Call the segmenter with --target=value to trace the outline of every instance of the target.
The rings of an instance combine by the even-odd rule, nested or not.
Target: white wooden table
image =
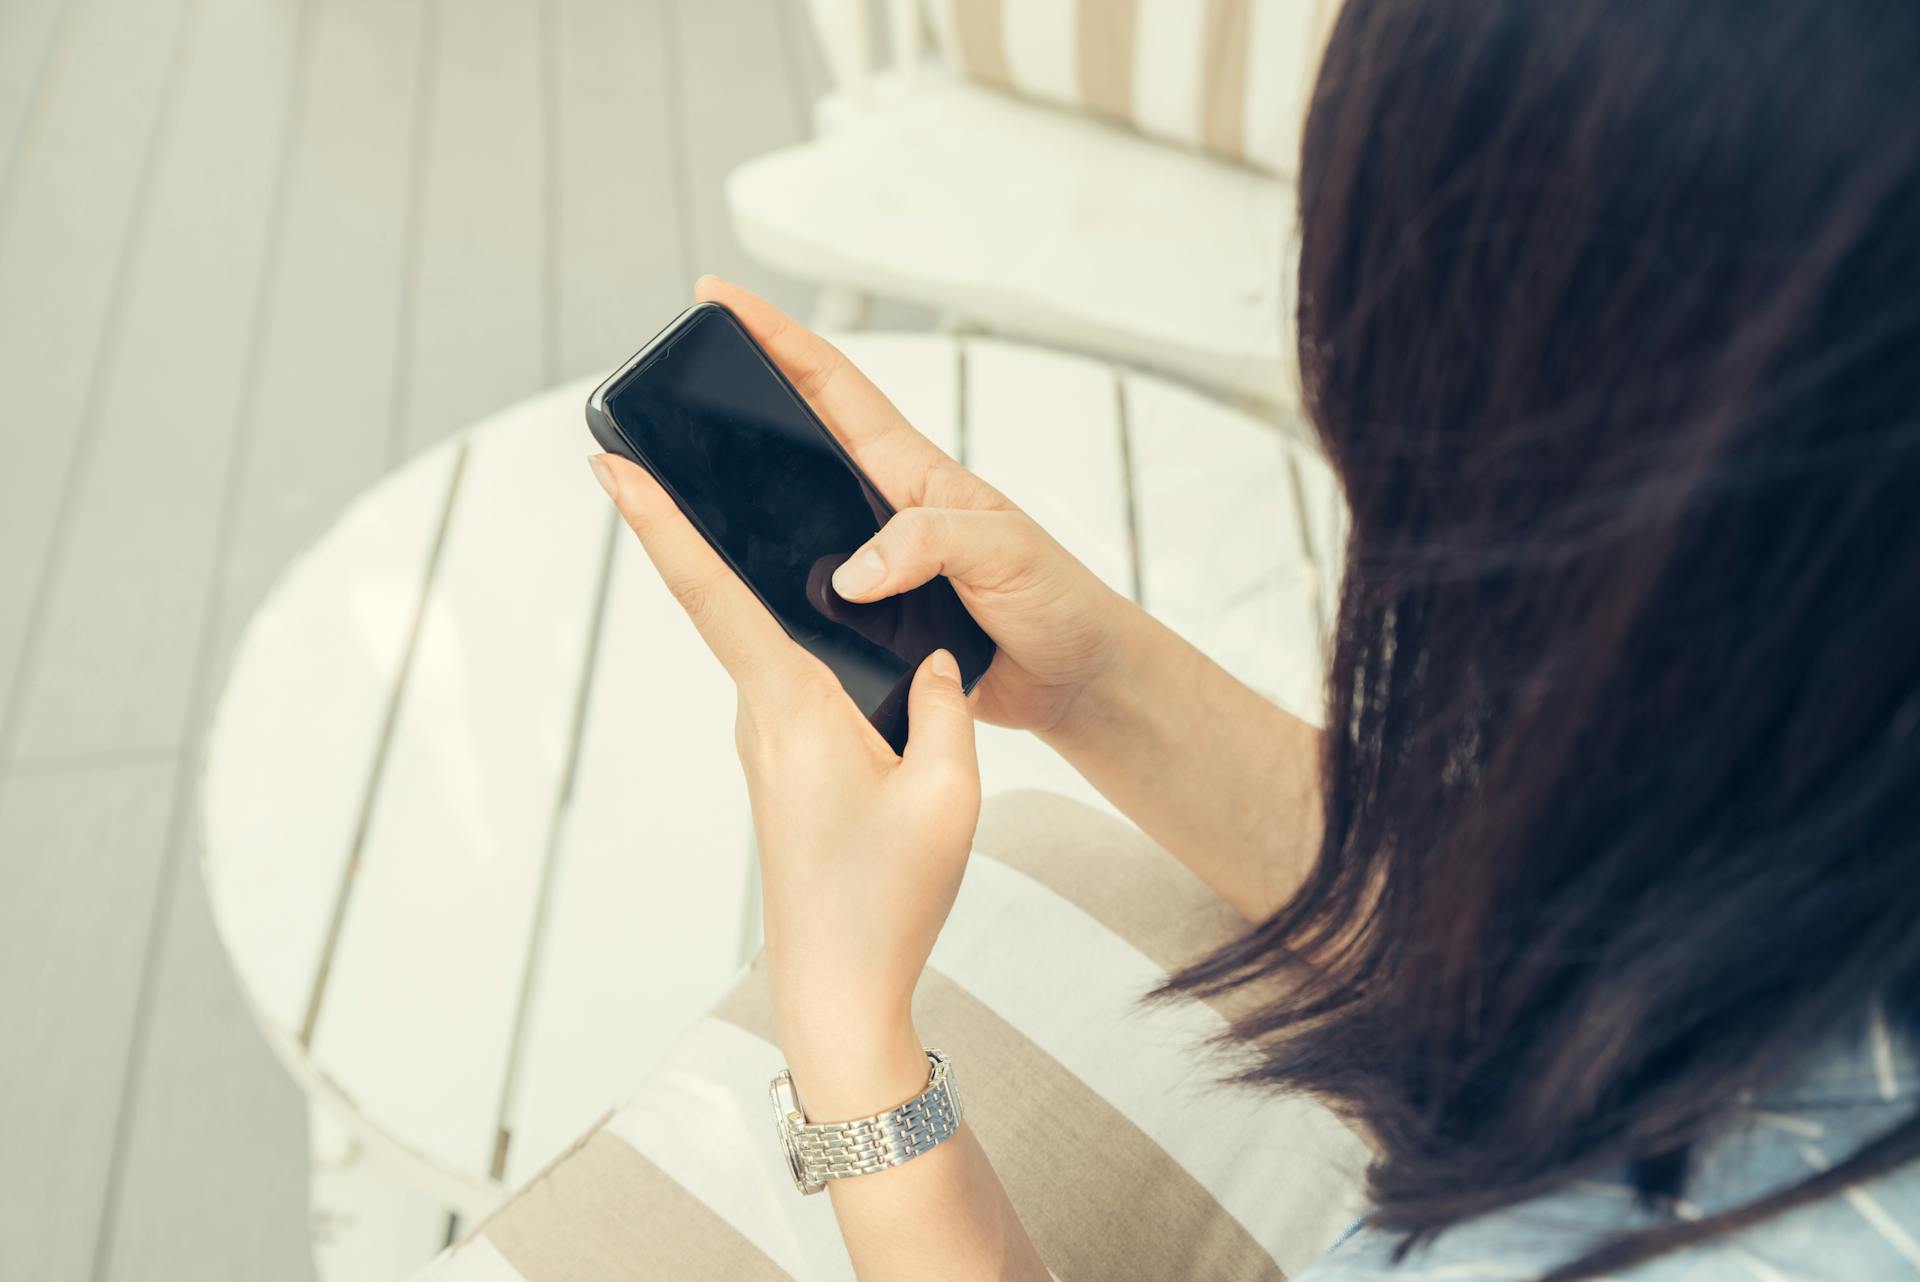
[[[282,579],[242,639],[210,736],[203,783],[204,873],[219,928],[260,1023],[328,1127],[436,1202],[465,1216],[482,1215],[624,1096],[721,990],[757,941],[748,811],[732,747],[733,697],[728,683],[589,478],[582,382],[514,407],[415,460],[366,493]],[[1281,703],[1318,720],[1319,657],[1314,558],[1337,540],[1337,502],[1323,464],[1286,434],[1175,386],[1096,361],[993,340],[863,333],[843,345],[924,431],[1016,499],[1087,563]],[[982,728],[985,790],[1036,785],[1099,800],[1063,762],[1027,736]],[[316,1133],[316,1159],[337,1183],[338,1146]]]

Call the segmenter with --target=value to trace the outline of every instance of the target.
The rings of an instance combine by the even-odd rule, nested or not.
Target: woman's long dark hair
[[[1727,1120],[1741,1091],[1764,1084],[1877,1001],[1910,1034],[1920,1017],[1920,4],[1882,0],[1348,0],[1311,105],[1302,166],[1300,348],[1308,407],[1352,507],[1323,760],[1325,840],[1311,879],[1270,921],[1174,979],[1174,991],[1279,991],[1234,1031],[1260,1055],[1248,1079],[1314,1092],[1352,1113],[1377,1140],[1376,1222],[1416,1241],[1584,1174],[1625,1167],[1650,1200],[1679,1194],[1693,1145]],[[1550,1276],[1581,1278],[1753,1221],[1920,1155],[1920,1121],[1911,1121],[1834,1170],[1750,1207],[1622,1240]]]

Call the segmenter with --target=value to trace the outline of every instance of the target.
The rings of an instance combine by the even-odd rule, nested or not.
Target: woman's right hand
[[[896,509],[896,514],[835,576],[845,598],[865,602],[893,596],[943,573],[1000,650],[975,692],[974,711],[981,719],[1037,732],[1115,805],[1249,920],[1262,920],[1290,897],[1318,856],[1320,733],[1249,688],[1097,578],[1000,493],[973,475],[913,429],[890,401],[835,348],[745,289],[705,276],[696,295],[733,311]]]
[[[847,601],[869,602],[895,596],[943,574],[1000,650],[975,692],[975,713],[989,722],[1046,733],[1067,729],[1080,696],[1114,665],[1121,635],[1136,607],[1104,584],[1017,507],[918,433],[883,394],[837,349],[749,291],[708,275],[695,286],[698,299],[723,304],[738,317],[894,506],[897,515],[833,574],[834,589]]]

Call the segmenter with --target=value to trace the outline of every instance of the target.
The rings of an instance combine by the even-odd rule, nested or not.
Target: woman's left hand
[[[625,459],[603,454],[593,459],[595,471],[665,581],[738,686],[737,745],[746,774],[762,864],[765,937],[777,1033],[810,1118],[836,1121],[890,1108],[922,1090],[929,1070],[909,1014],[913,990],[957,893],[978,815],[980,791],[971,712],[951,655],[937,651],[916,673],[909,700],[910,742],[898,758],[859,712],[830,670],[793,640],[697,532],[651,476]]]

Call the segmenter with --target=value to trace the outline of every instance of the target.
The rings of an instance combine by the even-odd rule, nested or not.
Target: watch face
[[[804,1122],[790,1074],[783,1069],[773,1080],[770,1086],[770,1096],[779,1137],[791,1177],[797,1191],[803,1194],[818,1191],[806,1184],[801,1157],[794,1140],[793,1127]]]

